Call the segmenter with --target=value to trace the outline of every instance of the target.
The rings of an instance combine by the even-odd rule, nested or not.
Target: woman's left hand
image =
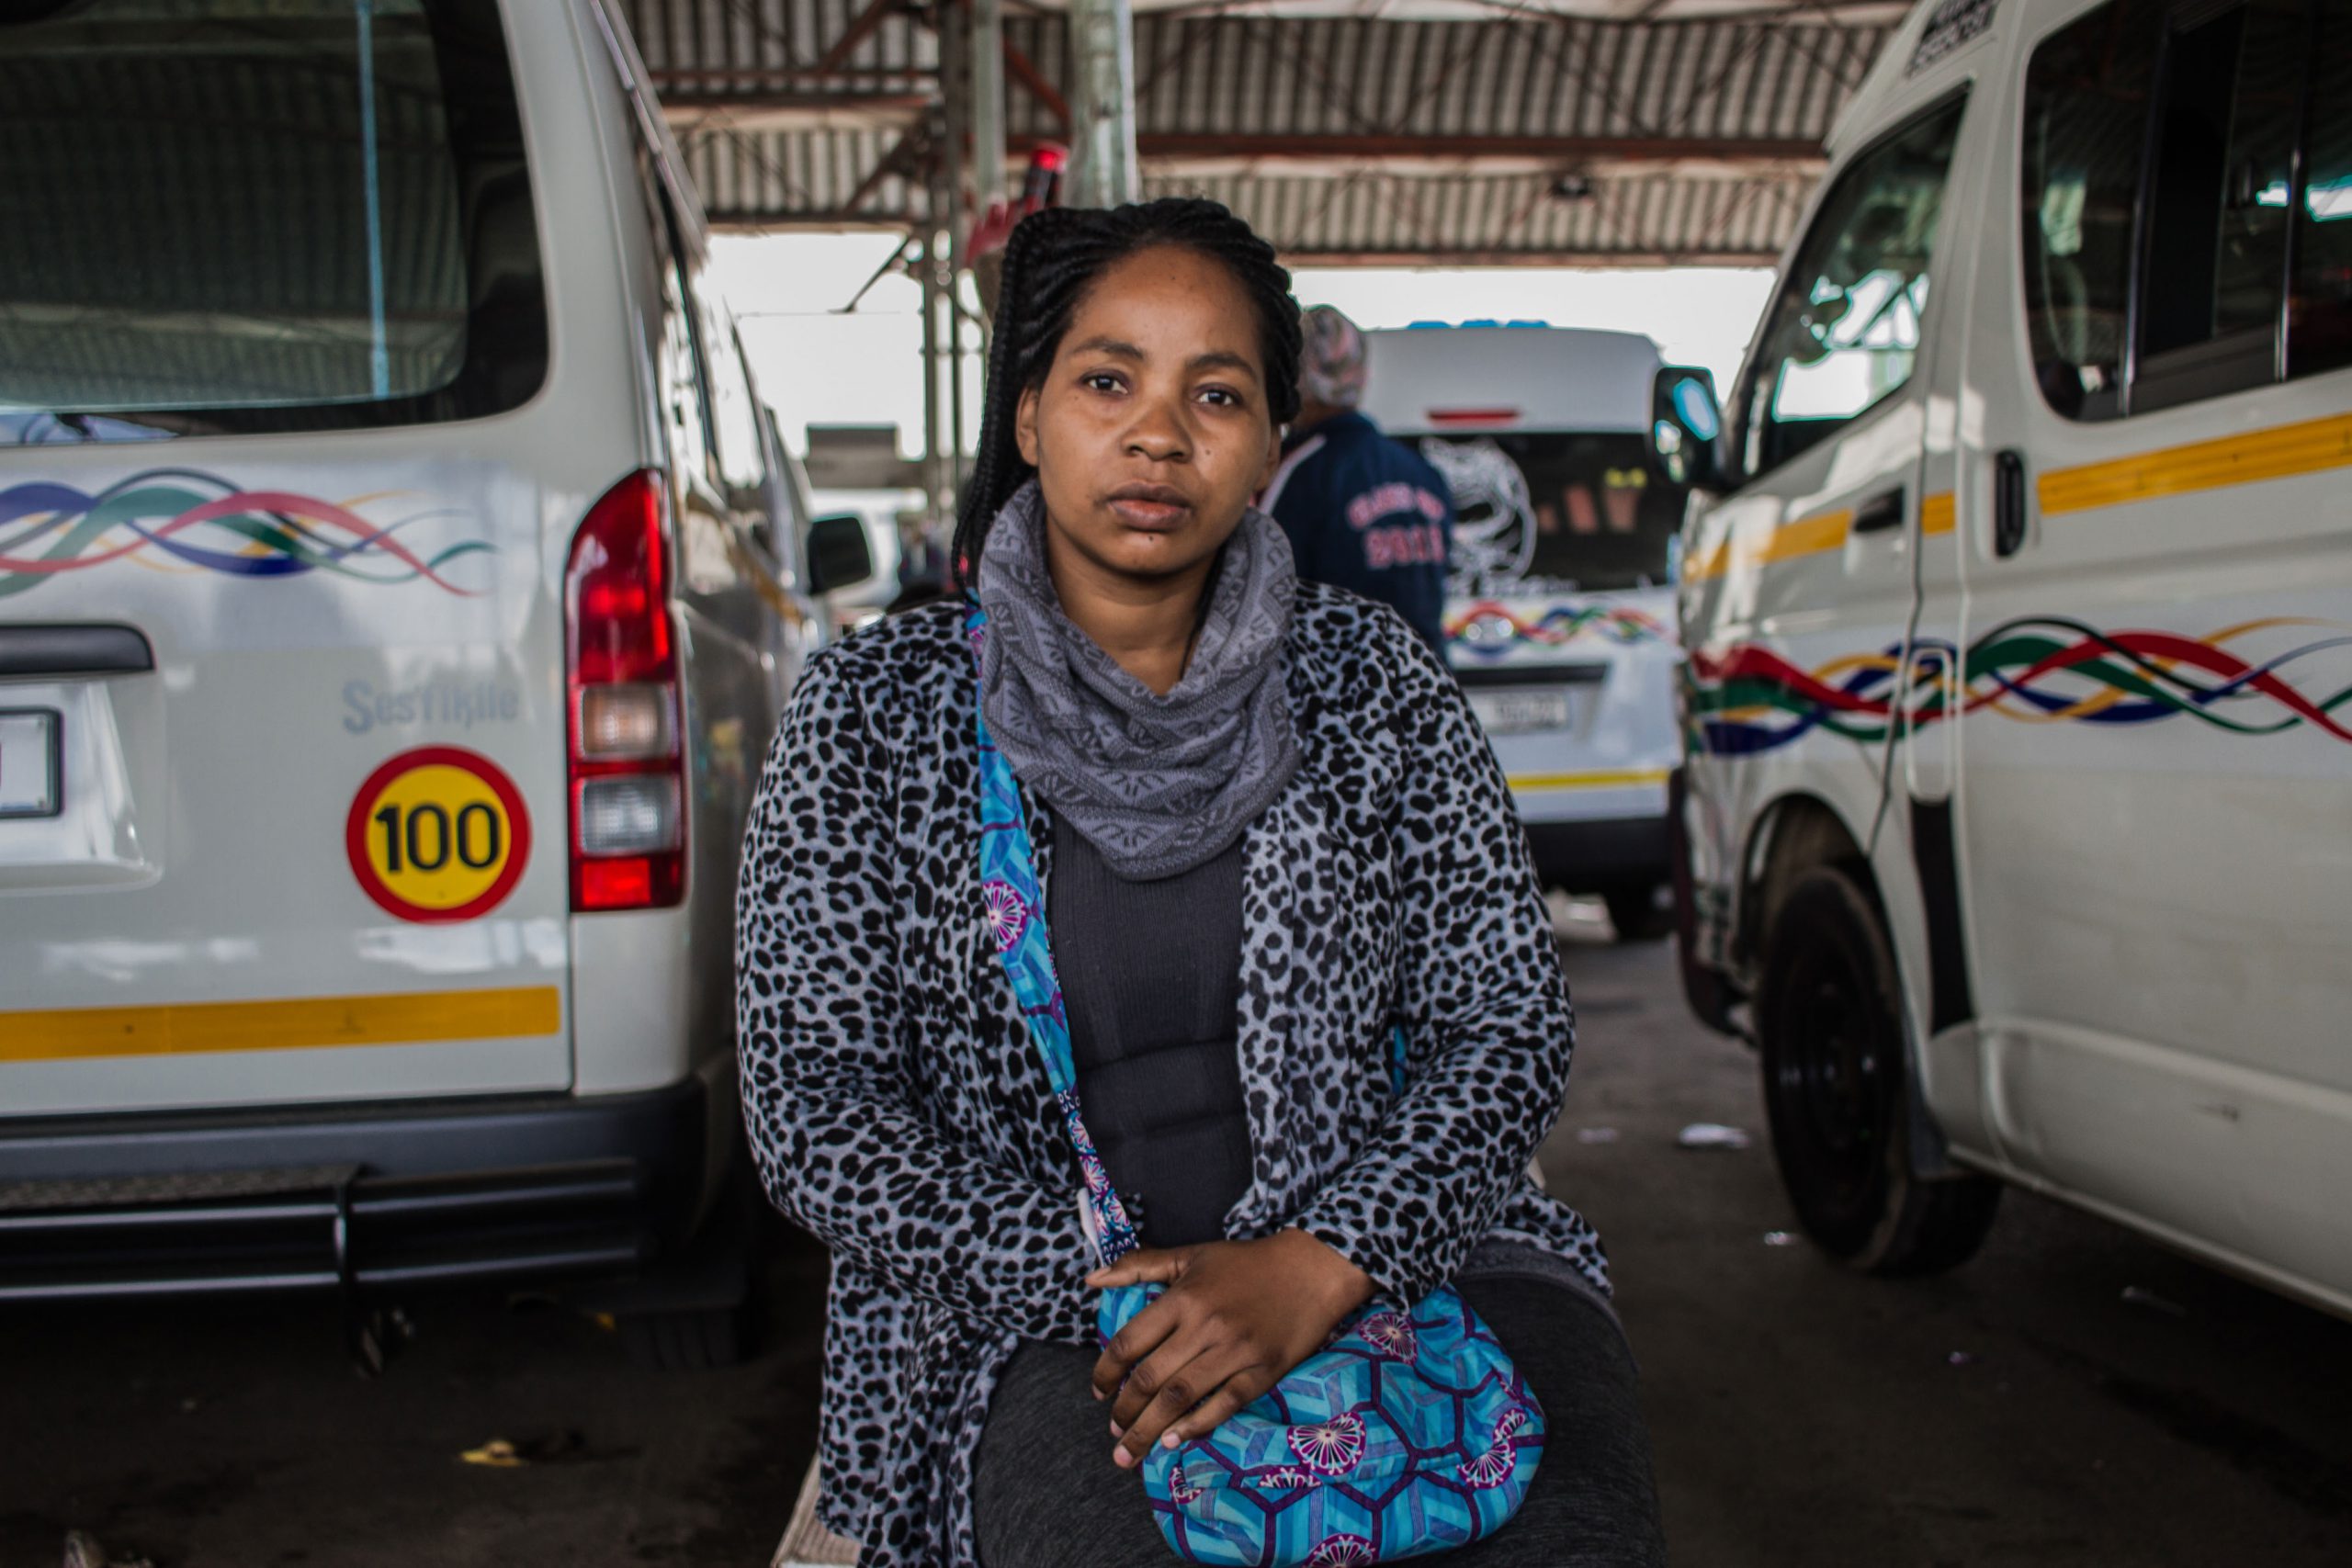
[[[1293,1229],[1254,1241],[1222,1241],[1186,1248],[1138,1250],[1087,1278],[1097,1288],[1160,1282],[1169,1288],[1115,1335],[1093,1370],[1096,1398],[1113,1401],[1114,1461],[1133,1467],[1158,1440],[1171,1448],[1210,1432],[1323,1346],[1339,1322],[1373,1294],[1372,1280],[1345,1257],[1305,1231]]]

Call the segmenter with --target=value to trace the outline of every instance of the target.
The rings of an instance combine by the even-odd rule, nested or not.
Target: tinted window
[[[1818,443],[1905,384],[1914,371],[1929,284],[1928,267],[1963,106],[1956,101],[1917,121],[1856,160],[1831,188],[1785,279],[1759,346],[1746,410],[1747,463],[1751,472],[1765,472]]]
[[[2173,32],[2166,44],[2149,191],[2146,283],[2141,306],[2141,363],[2132,397],[2135,408],[2164,406],[2275,378],[2293,177],[2293,148],[2308,39],[2306,16],[2300,4],[2258,3],[2236,7]]]
[[[2148,0],[2120,0],[2089,13],[2038,47],[2029,66],[2022,173],[2027,326],[2041,392],[2058,412],[2084,420],[2171,406],[2276,380],[2283,362],[2296,374],[2352,362],[2352,120],[2343,100],[2352,86],[2352,19],[2343,6],[2273,0],[2184,7]]]
[[[717,481],[714,457],[716,441],[697,353],[684,247],[653,155],[640,140],[637,148],[639,182],[662,290],[661,372],[669,444],[677,462]]]
[[[151,437],[156,434],[298,430],[466,418],[517,406],[541,385],[548,356],[537,246],[511,77],[494,0],[86,0],[41,21],[0,27],[0,442]]]
[[[707,301],[704,316],[711,377],[715,432],[718,439],[719,467],[727,485],[736,491],[756,491],[766,483],[766,460],[756,399],[738,343],[723,310]]]
[[[2303,375],[2352,364],[2352,6],[2323,6],[2313,45],[2302,198],[2296,211],[2294,282],[2289,325],[2290,374]]]
[[[2029,65],[2023,130],[2022,224],[2027,322],[2038,381],[2050,405],[2073,418],[2104,418],[2121,412],[2134,229],[2159,27],[2153,6],[2118,4],[2092,12],[2039,45]]]
[[[1682,518],[1687,489],[1667,483],[1649,468],[1645,438],[1638,434],[1516,433],[1498,435],[1422,437],[1419,448],[1447,479],[1457,510],[1451,562],[1454,592],[1472,593],[1559,586],[1600,592],[1669,581],[1670,552]]]

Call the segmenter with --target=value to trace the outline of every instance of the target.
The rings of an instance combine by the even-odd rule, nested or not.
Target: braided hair
[[[1020,454],[1016,435],[1018,407],[1023,393],[1041,388],[1080,303],[1102,273],[1130,255],[1164,245],[1185,248],[1223,263],[1250,297],[1258,318],[1260,350],[1271,412],[1278,428],[1295,420],[1299,408],[1300,313],[1274,250],[1223,205],[1207,199],[1169,197],[1112,209],[1047,208],[1021,221],[1006,244],[976,464],[963,492],[951,551],[957,581],[975,581],[980,552],[997,514],[1035,471]]]

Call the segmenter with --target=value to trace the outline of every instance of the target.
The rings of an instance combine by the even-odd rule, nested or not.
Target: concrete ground
[[[1950,1568],[2027,1564],[2296,1568],[2346,1562],[2352,1520],[2352,1327],[2185,1261],[2104,1223],[2012,1192],[1984,1254],[1946,1279],[1895,1283],[1849,1277],[1804,1247],[1767,1239],[1792,1223],[1773,1175],[1749,1056],[1691,1023],[1680,1004],[1668,949],[1608,946],[1602,926],[1571,912],[1562,923],[1583,1034],[1567,1111],[1544,1158],[1555,1190],[1584,1207],[1610,1240],[1624,1316],[1644,1366],[1666,1520],[1677,1563],[1742,1568]],[[333,1311],[311,1302],[109,1306],[0,1314],[0,1568],[50,1568],[72,1527],[164,1568],[488,1568],[493,1564],[762,1564],[782,1529],[812,1441],[821,1259],[804,1247],[772,1270],[769,1350],[739,1371],[673,1377],[638,1370],[594,1323],[543,1303],[467,1295],[412,1303],[418,1336],[383,1379],[363,1382],[345,1365]],[[1698,1120],[1732,1123],[1758,1135],[1747,1151],[1679,1151],[1676,1130]],[[467,1464],[458,1456],[499,1438],[537,1458],[516,1469]]]

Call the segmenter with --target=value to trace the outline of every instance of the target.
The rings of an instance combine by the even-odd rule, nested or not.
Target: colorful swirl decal
[[[471,597],[484,591],[452,581],[443,570],[459,558],[496,550],[487,540],[466,540],[423,554],[393,536],[424,520],[459,515],[446,509],[419,512],[379,525],[353,510],[363,502],[338,503],[284,491],[246,491],[197,470],[157,468],[126,478],[94,496],[63,484],[35,480],[0,490],[0,599],[29,592],[52,578],[127,560],[156,570],[200,570],[252,578],[278,578],[322,572],[369,583],[396,584],[424,580],[452,594]]]
[[[1520,617],[1501,604],[1488,601],[1476,604],[1444,626],[1449,645],[1480,657],[1498,657],[1521,645],[1559,648],[1589,634],[1625,645],[1668,639],[1671,634],[1656,617],[1630,606],[1596,604],[1566,604],[1553,606],[1533,623]]]
[[[2104,631],[2058,617],[2028,617],[1996,627],[1961,654],[1948,643],[1925,642],[1915,650],[1907,681],[1901,669],[1900,648],[1842,658],[1811,671],[1801,671],[1769,649],[1750,643],[1690,656],[1685,696],[1696,742],[1714,755],[1752,755],[1789,745],[1817,728],[1865,744],[1884,739],[1892,724],[1909,730],[1985,709],[2021,722],[2138,726],[2187,716],[2236,735],[2267,735],[2308,726],[2351,743],[2352,730],[2335,716],[2352,698],[2352,625],[2277,616],[2225,628],[2201,639],[2160,630]],[[2331,633],[2255,657],[2232,649],[2280,628]],[[2335,669],[2324,693],[2312,686],[2323,662]],[[1957,661],[1957,682],[1946,681],[1947,666]]]

